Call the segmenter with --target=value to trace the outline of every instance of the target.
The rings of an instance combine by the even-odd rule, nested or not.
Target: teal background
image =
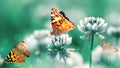
[[[105,19],[108,22],[109,26],[114,22],[109,21],[108,15],[109,13],[114,11],[119,13],[120,11],[120,1],[118,0],[0,0],[0,55],[5,59],[8,54],[11,50],[17,44],[22,40],[23,40],[25,36],[33,33],[33,31],[40,29],[45,29],[46,27],[45,28],[46,23],[50,23],[50,9],[54,7],[55,8],[59,10],[61,10],[65,12],[67,17],[73,22],[74,22],[76,26],[79,22],[79,20],[84,18],[85,17],[93,16],[94,17],[101,17]],[[83,34],[76,28],[75,29],[69,32],[70,36],[73,38],[72,43],[69,47],[73,47],[79,50],[77,51],[83,56],[84,62],[89,62],[89,55],[88,55],[90,47],[90,43],[85,40],[80,39],[79,36]],[[1,68],[29,68],[30,65],[34,63],[36,67],[37,68],[49,68],[49,66],[52,66],[51,62],[48,62],[48,60],[41,60],[41,63],[35,63],[35,59],[37,58],[44,59],[43,57],[39,56],[34,56],[34,50],[31,54],[30,58],[25,58],[27,59],[25,63],[18,66],[18,65],[13,63],[9,63],[9,64],[4,62],[0,67]],[[103,41],[111,42],[111,43],[115,44],[114,41],[116,39],[110,36],[105,32],[106,33],[101,33],[106,37],[104,40],[100,40],[97,36],[95,36],[94,45],[94,49],[98,45]],[[104,68],[119,68],[120,65],[116,65],[116,63],[112,62],[114,63],[109,63],[109,65],[105,64],[106,63],[100,64],[106,67]],[[98,66],[95,64],[94,64],[94,65]],[[42,55],[45,56],[47,55]],[[108,66],[110,67],[107,67]]]

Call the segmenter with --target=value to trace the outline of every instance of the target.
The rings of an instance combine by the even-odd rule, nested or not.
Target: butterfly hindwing
[[[50,33],[54,35],[58,35],[64,33],[65,33],[73,29],[74,28],[74,24],[68,19],[63,11],[58,12],[55,8],[52,8],[51,11],[51,19],[53,31]]]
[[[12,50],[8,55],[6,59],[6,62],[13,62],[20,63],[25,62],[24,56],[25,56],[29,57],[30,55],[30,53],[28,49],[27,48],[27,44],[26,46],[25,42],[21,42],[13,49]]]
[[[6,59],[7,62],[12,62],[21,63],[25,61],[23,57],[23,54],[19,51],[17,49],[13,49],[9,54]]]

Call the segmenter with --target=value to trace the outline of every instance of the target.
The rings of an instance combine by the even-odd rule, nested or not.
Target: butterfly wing
[[[24,43],[23,41],[19,43],[9,54],[6,59],[7,62],[15,62],[20,63],[25,62],[24,57],[25,56],[29,57],[30,55],[30,53],[28,49],[26,43],[25,45],[25,41]]]
[[[21,63],[25,61],[23,57],[23,55],[20,51],[15,48],[9,53],[9,54],[6,59],[7,62],[12,62]]]
[[[104,51],[114,53],[118,51],[118,50],[114,45],[104,42],[103,41],[101,45],[103,50]]]
[[[117,52],[118,50],[118,48],[114,47],[116,46],[110,45],[110,48],[113,52]]]
[[[105,50],[109,48],[109,44],[105,42],[102,42],[101,46],[103,50]]]
[[[27,44],[23,41],[19,43],[17,47],[18,50],[22,52],[20,53],[24,53],[22,54],[28,57],[30,56],[30,52],[27,45]]]
[[[73,29],[74,28],[74,24],[65,16],[64,12],[60,12],[60,13],[54,8],[52,8],[51,11],[51,19],[53,31],[50,33],[54,35],[58,34],[59,35],[60,34],[65,33]]]

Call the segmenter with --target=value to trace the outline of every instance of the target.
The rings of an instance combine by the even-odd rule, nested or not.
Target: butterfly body
[[[9,54],[6,59],[6,62],[13,62],[20,63],[25,62],[24,56],[25,56],[29,57],[30,55],[30,53],[28,49],[27,48],[27,44],[26,46],[25,42],[20,42],[16,47],[12,49],[12,50]]]
[[[53,35],[57,35],[61,34],[66,33],[74,28],[74,24],[66,17],[64,12],[63,11],[59,12],[54,8],[52,8],[51,11],[51,19],[53,31],[50,33]]]

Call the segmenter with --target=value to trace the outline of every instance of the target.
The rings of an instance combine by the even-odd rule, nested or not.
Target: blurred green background
[[[108,23],[108,27],[109,26],[117,20],[111,20],[110,14],[115,12],[119,14],[120,10],[120,0],[0,0],[0,54],[3,59],[5,59],[8,54],[11,50],[17,44],[22,40],[28,35],[33,33],[33,31],[41,29],[49,29],[51,26],[46,27],[46,24],[49,24],[51,20],[50,17],[50,11],[53,7],[59,10],[61,10],[65,12],[67,17],[73,22],[74,22],[76,26],[79,22],[79,20],[84,18],[85,17],[93,16],[94,17],[101,17],[105,19]],[[89,54],[88,56],[89,51],[90,43],[86,43],[86,40],[83,40],[78,37],[83,34],[76,28],[75,29],[69,32],[70,36],[73,38],[72,42],[73,43],[69,46],[80,49],[78,51],[82,56],[85,63],[89,61]],[[19,65],[11,63],[2,63],[4,64],[0,65],[0,68],[32,68],[32,66],[30,67],[31,64],[35,65],[35,68],[49,68],[50,65],[51,67],[51,62],[48,62],[48,60],[41,60],[40,64],[36,62],[35,59],[40,58],[42,57],[38,56],[35,56],[33,51],[29,59],[27,58],[26,62],[23,64]],[[110,42],[114,44],[114,38],[108,35],[106,34],[108,33],[103,33],[103,34],[106,38],[103,40],[97,39],[99,38],[95,36],[94,47],[95,48],[103,41],[105,41]],[[108,63],[109,67],[107,67],[107,63],[105,64],[103,63],[102,65],[106,66],[105,68],[120,68],[119,65],[114,64],[116,63]],[[103,68],[102,66],[101,68]]]

